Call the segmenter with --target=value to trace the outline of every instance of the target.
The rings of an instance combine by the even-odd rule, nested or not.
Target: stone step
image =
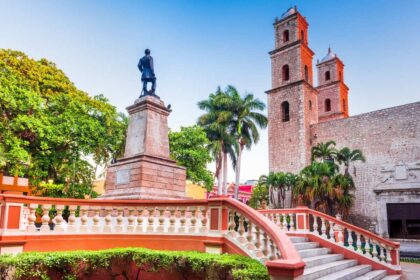
[[[357,261],[355,260],[339,260],[341,261],[337,261],[324,264],[312,267],[304,270],[303,277],[304,280],[309,280],[318,279],[320,278],[336,272],[341,271],[346,269],[357,265]]]
[[[307,242],[309,241],[308,238],[305,237],[291,236],[289,237],[292,242],[292,243],[296,243]]]
[[[299,251],[300,250],[310,249],[317,248],[319,247],[319,243],[315,242],[303,242],[299,243],[294,243],[295,248]]]
[[[354,279],[355,280],[378,280],[382,279],[387,276],[386,270],[374,270]]]
[[[387,276],[381,279],[384,280],[398,280],[402,279],[401,275],[391,275]]]
[[[315,266],[324,264],[340,260],[344,259],[344,256],[341,254],[328,254],[326,255],[316,256],[302,259],[305,263],[306,264],[305,269],[308,268]]]
[[[343,270],[338,271],[334,273],[330,274],[318,279],[319,280],[352,280],[371,271],[372,267],[369,265],[355,265],[357,266],[350,267]]]
[[[325,255],[329,253],[330,251],[330,249],[326,248],[312,248],[314,249],[310,249],[298,250],[299,255],[300,253],[301,258],[307,258],[317,256]]]

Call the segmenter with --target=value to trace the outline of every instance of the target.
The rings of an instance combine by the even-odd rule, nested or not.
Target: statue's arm
[[[141,61],[141,59],[140,58],[138,65],[138,69],[141,71],[139,72],[143,72],[143,67]]]

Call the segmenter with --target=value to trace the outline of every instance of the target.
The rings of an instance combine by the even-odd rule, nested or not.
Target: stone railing
[[[399,265],[399,244],[383,238],[373,233],[343,221],[339,215],[335,218],[321,212],[310,209],[306,207],[300,207],[292,209],[282,209],[264,210],[258,211],[275,223],[282,231],[290,233],[309,233],[317,236],[329,242],[333,243],[376,262],[390,266]]]
[[[271,275],[284,274],[288,273],[294,277],[303,273],[304,264],[287,235],[271,221],[265,218],[262,214],[246,205],[227,197],[218,197],[207,200],[98,200],[65,199],[7,195],[0,195],[1,210],[0,217],[0,239],[3,243],[9,240],[12,245],[22,242],[23,251],[44,249],[50,246],[52,250],[61,250],[62,242],[68,241],[64,249],[68,248],[68,242],[73,242],[75,249],[97,249],[99,244],[104,248],[112,236],[114,244],[122,244],[119,240],[128,239],[132,240],[141,239],[146,241],[151,240],[157,249],[183,249],[181,242],[191,239],[201,240],[203,244],[219,245],[219,252],[238,253],[257,259],[266,264]],[[194,249],[208,251],[197,245]],[[157,239],[162,242],[156,245]]]

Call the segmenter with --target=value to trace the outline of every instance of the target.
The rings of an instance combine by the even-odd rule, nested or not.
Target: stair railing
[[[340,216],[333,217],[318,211],[304,207],[298,207],[293,209],[282,209],[260,210],[261,213],[276,224],[282,231],[290,233],[308,233],[316,235],[328,241],[364,256],[374,261],[387,265],[399,265],[399,243],[388,240],[362,228],[353,225],[343,221]]]

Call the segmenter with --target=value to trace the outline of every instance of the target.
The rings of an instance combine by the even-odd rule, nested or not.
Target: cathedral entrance
[[[389,234],[391,238],[406,239],[420,239],[420,203],[387,203],[387,208],[388,230]]]

